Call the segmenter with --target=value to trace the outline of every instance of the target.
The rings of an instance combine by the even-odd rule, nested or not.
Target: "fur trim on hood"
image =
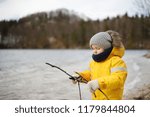
[[[119,33],[111,30],[107,30],[109,31],[105,31],[111,36],[112,40],[112,43],[113,47],[120,48],[124,47],[123,42],[122,44],[122,39]]]

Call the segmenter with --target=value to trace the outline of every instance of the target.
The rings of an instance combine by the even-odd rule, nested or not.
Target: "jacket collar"
[[[122,58],[123,57],[125,52],[125,48],[123,47],[119,48],[115,47],[114,46],[109,56],[107,57],[110,58],[113,56],[118,56]]]

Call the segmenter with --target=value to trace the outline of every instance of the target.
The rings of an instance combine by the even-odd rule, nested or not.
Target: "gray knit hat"
[[[96,34],[90,39],[90,47],[94,44],[100,46],[98,47],[102,47],[104,49],[110,48],[112,44],[111,45],[112,40],[110,35],[106,32],[100,32]]]

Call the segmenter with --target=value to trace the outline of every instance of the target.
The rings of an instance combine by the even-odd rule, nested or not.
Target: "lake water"
[[[50,100],[55,99],[70,99],[74,100],[79,99],[78,89],[77,85],[73,85],[71,81],[68,78],[68,76],[57,69],[51,67],[45,64],[47,62],[51,63],[60,67],[65,70],[72,75],[76,71],[81,71],[88,68],[88,64],[92,54],[90,50],[29,50],[13,50],[15,49],[9,50],[0,50],[0,99],[46,99]],[[125,87],[125,91],[127,94],[129,90],[135,88],[137,83],[141,82],[141,77],[143,83],[139,83],[142,85],[145,85],[145,83],[150,83],[149,77],[150,75],[149,71],[150,67],[150,60],[141,56],[148,52],[146,50],[127,50],[123,58],[126,62],[128,67],[128,76]],[[90,94],[87,89],[87,85],[81,84],[82,96],[83,99],[90,99]]]

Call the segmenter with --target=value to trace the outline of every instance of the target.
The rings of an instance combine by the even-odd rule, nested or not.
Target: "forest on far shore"
[[[112,18],[107,17],[106,19],[102,20],[94,20],[88,19],[90,18],[85,19],[70,11],[66,9],[57,9],[59,10],[48,12],[42,12],[29,15],[18,20],[14,20],[6,21],[7,20],[0,21],[0,48],[56,48],[89,48],[89,41],[92,36],[96,33],[101,31],[114,30],[120,33],[122,37],[124,44],[127,49],[150,49],[150,16],[138,15],[137,15],[130,17],[127,13],[121,16],[117,16]]]

